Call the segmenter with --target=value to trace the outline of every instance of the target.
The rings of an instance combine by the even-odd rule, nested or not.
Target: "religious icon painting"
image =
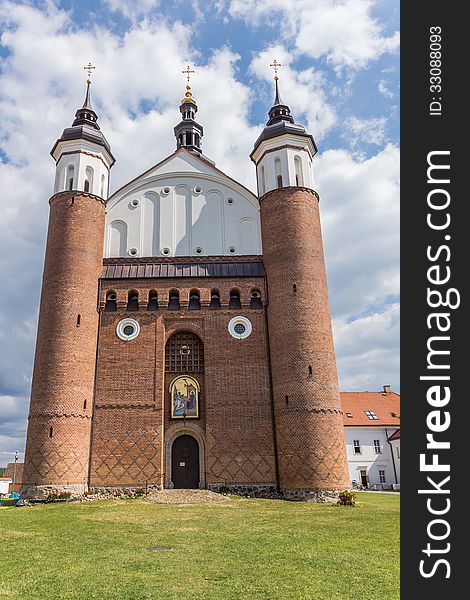
[[[178,419],[183,418],[199,418],[199,397],[200,387],[198,383],[194,378],[187,376],[179,376],[173,380],[170,386],[171,410],[171,418]]]

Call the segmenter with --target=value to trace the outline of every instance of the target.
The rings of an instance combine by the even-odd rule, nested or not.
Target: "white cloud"
[[[273,72],[269,67],[274,57],[281,64],[279,85],[282,99],[288,104],[292,111],[294,118],[299,122],[301,117],[308,130],[312,132],[317,139],[321,139],[324,135],[336,122],[336,115],[334,109],[328,101],[327,95],[325,90],[327,83],[322,73],[312,68],[300,70],[295,70],[291,65],[294,57],[281,45],[273,45],[258,53],[253,59],[250,65],[250,71],[260,79],[270,82],[272,92],[266,100],[270,108],[274,98]]]
[[[399,391],[399,305],[395,303],[388,306],[382,311],[356,320],[350,323],[338,320],[334,320],[335,345],[337,353],[340,386],[341,390],[353,390],[368,391],[379,390],[384,384],[390,384],[395,391]]]
[[[120,12],[125,17],[134,22],[149,12],[160,4],[160,0],[104,0],[105,4],[114,12]]]
[[[389,90],[387,86],[387,82],[384,80],[380,80],[378,84],[378,91],[385,97],[390,99],[395,97],[395,94]]]
[[[368,119],[361,119],[352,115],[344,122],[345,130],[345,137],[349,139],[353,148],[354,148],[360,143],[373,144],[379,146],[383,146],[386,141],[387,131],[387,119],[383,117]]]
[[[316,59],[324,57],[336,67],[362,68],[370,61],[378,58],[383,54],[398,49],[399,35],[397,31],[390,36],[384,34],[382,24],[370,14],[376,3],[372,0],[297,0],[293,2],[286,0],[230,0],[229,11],[231,15],[243,19],[250,25],[266,23],[281,27],[282,36],[294,44],[297,52]]]

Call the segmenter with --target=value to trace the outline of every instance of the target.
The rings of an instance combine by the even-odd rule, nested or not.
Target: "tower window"
[[[81,315],[79,314],[77,315],[76,326],[79,327],[81,323]]]
[[[117,311],[117,296],[115,292],[113,291],[108,291],[106,295],[105,311],[108,312],[113,312]]]
[[[221,307],[220,299],[220,295],[218,291],[216,290],[212,290],[211,293],[211,299],[209,308],[212,309],[220,309]]]
[[[190,292],[188,309],[192,310],[198,310],[201,308],[199,291],[195,290],[194,290]]]
[[[66,171],[66,185],[65,189],[68,189],[69,191],[73,191],[74,181],[74,166],[72,165],[68,165]]]
[[[73,178],[70,178],[69,181],[68,186],[68,190],[71,191],[73,190]]]
[[[250,308],[253,309],[257,309],[262,308],[261,293],[257,290],[253,290],[251,293]]]
[[[49,432],[49,438],[52,438],[53,436],[53,427],[50,427]]]
[[[168,309],[171,310],[179,310],[180,308],[179,292],[176,290],[171,290],[169,293],[169,298]]]
[[[84,185],[84,190],[85,192],[89,192],[90,190],[90,185],[88,180],[85,180]]]
[[[295,173],[296,185],[299,186],[304,186],[303,177],[302,164],[300,156],[295,156],[294,159]]]
[[[85,174],[84,189],[85,192],[93,192],[93,185],[94,171],[92,167],[88,166],[85,170]]]
[[[139,310],[138,299],[138,292],[134,290],[130,290],[128,294],[128,301],[126,309],[128,311],[137,311]]]
[[[308,375],[310,379],[313,375],[313,372],[312,367],[310,364],[308,367]]]
[[[277,178],[277,187],[282,189],[283,185],[282,175],[278,175]]]
[[[240,294],[238,290],[232,290],[230,293],[229,309],[240,309],[241,307]]]
[[[285,404],[288,405],[289,403],[289,398],[287,394],[285,397]]]
[[[147,310],[158,310],[158,295],[156,291],[153,290],[149,292]]]

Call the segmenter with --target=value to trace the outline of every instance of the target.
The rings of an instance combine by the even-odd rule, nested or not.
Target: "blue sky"
[[[204,151],[223,171],[255,190],[254,168],[248,157],[273,100],[273,73],[269,65],[275,57],[283,65],[280,71],[281,91],[297,122],[303,123],[316,139],[319,149],[315,165],[316,187],[320,194],[327,267],[341,390],[379,390],[384,383],[399,389],[398,350],[399,322],[398,232],[399,128],[399,4],[397,0],[266,0],[160,1],[156,0],[44,1],[19,2],[0,0],[0,161],[1,209],[4,231],[0,241],[0,275],[9,292],[0,298],[0,466],[11,460],[15,449],[23,451],[31,377],[48,210],[55,169],[49,151],[64,127],[69,125],[84,96],[84,65],[90,61],[98,67],[93,75],[93,102],[117,160],[111,175],[112,191],[174,151],[173,127],[179,120],[178,106],[186,84],[181,71],[189,62],[196,70],[191,83],[199,107],[198,120],[205,128]]]

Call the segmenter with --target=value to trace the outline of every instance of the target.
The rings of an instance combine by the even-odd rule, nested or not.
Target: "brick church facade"
[[[115,160],[91,104],[89,80],[84,104],[50,152],[56,162],[55,188],[51,199],[22,491],[28,497],[40,497],[52,490],[71,490],[75,495],[96,488],[184,487],[243,490],[278,491],[287,496],[320,499],[326,494],[349,487],[349,483],[322,244],[318,196],[314,189],[312,163],[317,148],[312,136],[295,123],[288,106],[281,100],[276,76],[276,96],[267,124],[256,141],[251,156],[257,172],[258,196],[223,173],[201,151],[202,128],[196,120],[197,104],[188,85],[180,107],[182,120],[175,128],[177,151],[108,197],[109,173]]]

